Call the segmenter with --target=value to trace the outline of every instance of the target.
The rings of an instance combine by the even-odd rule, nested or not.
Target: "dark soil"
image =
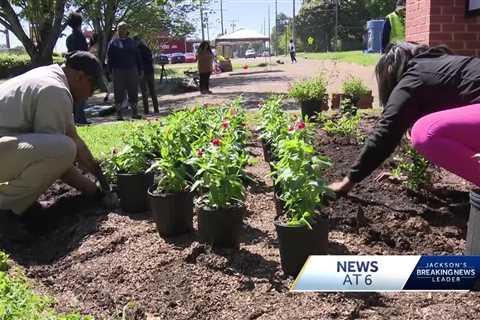
[[[2,243],[0,248],[9,252],[15,261],[25,269],[28,276],[34,279],[57,299],[56,308],[60,311],[76,310],[94,315],[99,319],[117,319],[128,313],[127,319],[428,319],[477,319],[480,311],[480,297],[476,294],[407,294],[403,293],[385,294],[294,294],[287,291],[293,280],[284,276],[281,269],[278,246],[273,220],[276,214],[271,180],[265,177],[269,172],[269,166],[264,162],[261,144],[255,141],[250,148],[258,162],[248,170],[259,182],[249,188],[247,198],[247,213],[239,251],[213,251],[197,242],[195,233],[169,239],[161,239],[148,215],[126,215],[121,212],[104,212],[98,205],[80,196],[70,189],[60,184],[54,185],[42,199],[57,199],[49,210],[53,217],[50,228],[34,242],[27,245]],[[433,189],[416,194],[406,191],[404,187],[388,180],[378,183],[372,179],[391,165],[388,161],[384,166],[355,188],[349,196],[330,203],[326,211],[330,216],[330,254],[394,254],[463,254],[465,229],[468,212],[468,185],[446,172],[437,172]],[[318,149],[334,160],[334,166],[328,170],[326,177],[329,181],[343,177],[361,149],[361,145],[351,141],[337,141],[318,131]],[[371,129],[375,120],[370,118],[364,121],[364,134]]]

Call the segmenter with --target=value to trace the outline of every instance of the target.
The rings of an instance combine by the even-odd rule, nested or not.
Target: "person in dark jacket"
[[[68,25],[72,28],[72,33],[68,36],[66,40],[66,44],[68,52],[79,51],[88,51],[88,45],[86,39],[81,30],[82,20],[82,16],[76,12],[71,12],[68,19]],[[74,120],[76,124],[89,124],[86,118],[84,110],[87,101],[83,101],[74,105],[73,111],[74,115]]]
[[[114,102],[116,107],[118,120],[123,120],[122,111],[122,104],[128,92],[128,101],[132,110],[132,118],[137,119],[141,118],[138,114],[137,106],[138,96],[138,86],[139,80],[143,75],[143,66],[136,42],[128,36],[128,26],[125,22],[121,22],[117,27],[118,37],[110,42],[107,55],[108,59],[107,65],[110,72],[113,76],[114,92]]]
[[[343,180],[329,185],[330,189],[340,195],[349,192],[355,184],[367,177],[391,155],[405,133],[411,128],[411,143],[418,152],[433,163],[469,181],[475,185],[480,187],[480,163],[474,158],[480,150],[480,109],[480,58],[452,55],[448,49],[443,47],[431,47],[406,42],[390,46],[378,63],[375,70],[379,88],[380,103],[385,107],[382,116],[373,132],[369,137],[356,163],[351,167],[350,172]]]
[[[140,79],[140,86],[142,94],[144,113],[147,114],[149,113],[148,97],[147,86],[151,97],[154,109],[154,113],[159,113],[158,101],[157,96],[155,91],[154,80],[154,73],[153,58],[151,50],[148,47],[145,42],[141,37],[137,35],[133,38],[137,43],[143,66],[143,78]]]

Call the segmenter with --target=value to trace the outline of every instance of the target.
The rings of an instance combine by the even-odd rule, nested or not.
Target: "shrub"
[[[416,151],[409,143],[405,143],[403,148],[404,156],[395,157],[395,160],[398,164],[396,168],[391,172],[394,177],[403,178],[404,180],[403,184],[408,189],[415,191],[419,191],[420,188],[431,185],[431,174],[428,169],[430,165],[429,161],[424,158],[419,154]]]
[[[369,94],[370,90],[368,88],[363,82],[360,78],[353,77],[348,80],[344,81],[342,86],[344,94],[353,98],[358,98],[361,96]]]
[[[323,125],[323,129],[327,134],[332,135],[339,135],[345,137],[358,138],[359,134],[359,130],[358,130],[361,117],[360,118],[360,113],[354,116],[348,115],[343,115],[339,118],[335,119],[326,119]]]
[[[289,95],[294,98],[300,103],[316,102],[320,102],[324,100],[327,93],[327,82],[323,77],[319,76],[314,78],[302,81],[297,82],[291,87],[289,91]]]
[[[19,75],[28,71],[32,69],[31,60],[27,54],[23,53],[16,54],[8,53],[0,53],[0,78],[8,78]],[[61,64],[64,62],[64,58],[59,54],[54,54],[53,58],[53,62],[57,64]]]

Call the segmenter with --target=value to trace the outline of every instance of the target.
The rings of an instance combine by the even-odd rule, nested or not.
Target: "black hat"
[[[404,0],[397,0],[396,5],[397,8],[401,8],[401,9],[405,8],[406,4],[406,1]]]
[[[73,51],[66,54],[66,63],[65,61],[66,66],[70,68],[75,70],[82,71],[92,79],[94,85],[94,89],[98,89],[102,91],[108,91],[104,79],[104,74],[103,69],[100,62],[96,56],[89,52],[85,51]]]

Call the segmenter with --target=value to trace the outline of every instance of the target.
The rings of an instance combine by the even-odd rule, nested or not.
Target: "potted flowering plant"
[[[289,118],[285,112],[284,113],[281,107],[281,97],[273,97],[265,102],[260,111],[261,119],[261,123],[258,129],[261,132],[260,137],[264,154],[265,161],[269,164],[272,160],[272,148],[277,142],[280,139],[287,134],[287,130]]]
[[[118,188],[118,192],[120,200],[120,204],[123,210],[130,213],[147,211],[147,190],[153,183],[153,173],[145,173],[150,164],[151,155],[140,147],[133,145],[129,145],[119,152],[114,152],[111,158],[106,164],[110,172],[115,174]]]
[[[372,108],[373,98],[372,91],[365,85],[361,79],[353,77],[343,82],[342,87],[343,94],[333,94],[332,99],[332,108],[337,109],[340,107],[341,103],[344,98],[349,98],[355,107],[361,109],[365,109]]]
[[[326,80],[322,77],[318,76],[318,77],[298,82],[297,82],[291,87],[288,94],[299,102],[301,106],[302,118],[306,116],[309,118],[313,118],[316,114],[322,111],[328,110],[328,105],[327,84]]]
[[[277,207],[279,218],[274,222],[279,240],[282,268],[287,275],[297,275],[309,255],[326,253],[328,248],[328,220],[321,215],[319,209],[323,206],[326,194],[329,192],[326,184],[322,179],[323,173],[331,164],[327,158],[316,154],[314,148],[309,142],[309,138],[304,134],[305,127],[303,122],[297,122],[290,135],[278,144],[279,161],[274,165],[275,184],[280,186],[280,193],[277,197]]]
[[[153,219],[155,221],[158,231],[161,236],[173,236],[192,231],[193,229],[193,195],[189,189],[189,175],[186,164],[182,161],[169,158],[159,158],[151,167],[149,171],[156,173],[154,185],[148,191],[148,196]]]
[[[159,157],[149,169],[148,172],[155,172],[155,183],[148,191],[148,197],[152,213],[153,220],[155,221],[158,231],[161,236],[172,236],[188,232],[193,230],[193,225],[192,221],[193,213],[193,194],[189,191],[190,175],[191,169],[186,163],[190,155],[189,139],[188,134],[182,131],[182,123],[177,120],[184,119],[184,112],[177,113],[170,116],[164,127],[160,132],[159,140],[161,141]]]
[[[235,145],[233,135],[226,135],[222,139],[216,138],[211,141],[207,147],[197,150],[197,156],[190,160],[198,170],[195,176],[195,182],[192,187],[192,191],[197,191],[200,195],[197,202],[198,210],[198,229],[200,241],[208,243],[214,247],[239,248],[239,237],[245,211],[244,199],[245,195],[245,188],[243,184],[244,176],[244,168],[248,160],[244,150],[239,148]]]

